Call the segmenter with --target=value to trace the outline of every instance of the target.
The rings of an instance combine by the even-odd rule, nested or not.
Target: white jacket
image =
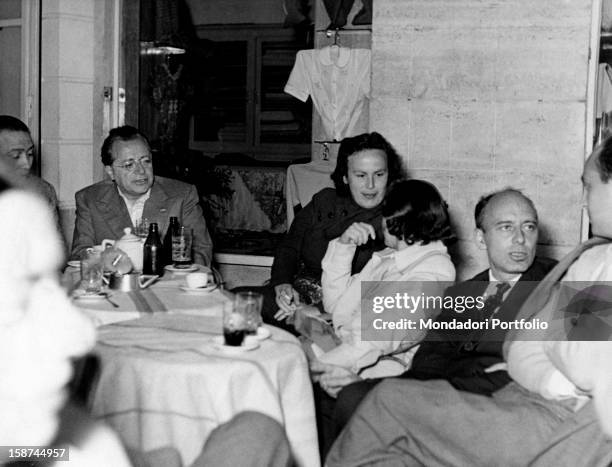
[[[361,340],[361,281],[381,281],[368,289],[367,297],[393,295],[398,292],[396,284],[384,284],[391,281],[407,281],[401,292],[405,292],[415,296],[433,291],[441,293],[448,284],[441,281],[453,282],[455,278],[455,269],[443,243],[438,241],[425,245],[411,245],[400,251],[389,248],[375,253],[360,273],[351,276],[351,263],[356,249],[355,245],[343,244],[337,239],[330,242],[322,264],[323,305],[326,311],[332,314],[334,329],[344,343],[318,357],[322,362],[343,366],[356,372],[375,363],[380,357],[395,352],[401,344],[418,342],[424,335],[427,330],[399,330],[391,332],[389,339],[383,341]],[[400,366],[376,372],[369,371],[368,376],[390,376],[402,372],[409,364],[415,349],[403,355],[398,355],[404,362],[404,367]],[[409,313],[412,320],[424,317],[424,310],[419,309]]]

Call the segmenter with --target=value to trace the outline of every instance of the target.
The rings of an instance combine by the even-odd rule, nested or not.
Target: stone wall
[[[112,84],[112,9],[114,0],[46,0],[42,2],[41,45],[41,144],[42,176],[55,186],[59,198],[60,216],[68,246],[71,242],[75,208],[74,193],[80,189],[102,179],[104,173],[98,156],[103,136],[102,125],[103,107],[102,88]]]
[[[580,177],[584,158],[589,45],[591,34],[591,0],[560,2],[552,0],[375,0],[372,47],[372,98],[370,106],[370,128],[387,136],[402,155],[412,176],[432,181],[448,200],[459,240],[453,253],[462,278],[484,268],[487,258],[473,246],[473,207],[482,194],[508,186],[519,188],[532,198],[539,211],[542,229],[540,240],[541,253],[559,257],[580,241],[582,206]]]

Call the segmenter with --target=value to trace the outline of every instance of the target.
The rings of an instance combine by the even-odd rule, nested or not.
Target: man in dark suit
[[[505,189],[481,198],[475,209],[475,239],[478,247],[487,252],[489,268],[467,281],[455,285],[446,290],[446,297],[486,297],[484,309],[473,311],[445,310],[438,316],[437,321],[482,321],[493,316],[503,321],[511,321],[531,291],[554,265],[555,261],[535,257],[538,233],[538,220],[536,210],[531,200],[517,190]],[[425,380],[444,379],[457,389],[475,393],[489,395],[512,381],[503,367],[502,345],[506,331],[494,330],[430,330],[414,356],[411,367],[401,378]],[[378,379],[360,381],[347,386],[340,392],[333,413],[332,432],[337,436],[368,392],[382,380]]]
[[[169,217],[176,216],[181,224],[193,230],[193,242],[194,262],[208,266],[212,259],[212,243],[206,225],[195,187],[179,181],[161,177],[154,177],[151,151],[147,138],[135,127],[123,126],[110,131],[102,146],[101,157],[110,180],[101,181],[83,189],[76,193],[76,219],[72,246],[71,259],[78,259],[86,248],[99,244],[105,239],[118,239],[124,235],[123,229],[129,227],[133,228],[143,220],[158,223],[160,234],[164,234],[169,223]]]
[[[63,243],[64,237],[61,227],[59,215],[57,194],[53,186],[46,180],[32,173],[32,167],[35,157],[35,148],[30,131],[26,124],[17,118],[9,115],[0,115],[0,174],[10,177],[15,177],[15,181],[27,190],[39,195],[46,201],[53,215],[57,229]]]

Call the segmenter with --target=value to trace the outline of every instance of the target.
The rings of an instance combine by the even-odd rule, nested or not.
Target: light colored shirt
[[[488,272],[489,280],[491,282],[506,282],[510,285],[511,289],[519,280],[522,275],[522,274],[519,275],[513,279],[509,281],[500,281],[502,280],[496,278],[490,268]]]
[[[303,50],[297,53],[295,64],[284,91],[305,102],[310,96],[322,122],[327,138],[339,141],[346,137],[358,135],[369,130],[369,119],[367,101],[370,95],[371,51],[367,49],[354,49],[342,47],[337,48],[337,58],[333,55],[332,47],[325,47],[321,49]]]
[[[563,320],[552,318],[560,312],[556,303],[550,303],[533,318],[549,323],[550,329],[541,333],[542,340],[515,340],[508,348],[508,370],[511,377],[525,388],[537,393],[548,399],[559,400],[572,398],[576,400],[575,409],[580,408],[588,399],[586,394],[591,395],[610,387],[612,383],[612,374],[610,363],[612,359],[612,342],[552,340],[549,336],[553,333],[558,337],[558,326],[563,326]],[[572,282],[572,288],[578,290],[588,287],[593,282],[612,282],[612,245],[604,244],[587,249],[569,268],[561,282]]]
[[[438,241],[425,245],[412,245],[403,250],[386,249],[375,253],[360,273],[351,276],[351,263],[356,249],[355,245],[340,243],[337,238],[329,243],[327,251],[322,263],[323,303],[326,311],[332,314],[335,331],[344,343],[319,357],[322,362],[342,366],[355,372],[374,363],[382,356],[394,352],[401,344],[416,343],[424,336],[426,330],[396,330],[389,339],[379,341],[361,340],[361,281],[381,281],[380,286],[375,289],[377,296],[393,295],[397,292],[396,287],[385,287],[384,282],[395,281],[408,281],[404,291],[417,297],[423,290],[419,286],[427,282],[440,282],[440,295],[447,285],[443,281],[453,282],[455,278],[455,269],[443,243]],[[411,319],[424,318],[424,310],[410,311]],[[408,367],[414,351],[399,356]],[[392,376],[378,373],[377,376]]]
[[[151,191],[150,189],[144,194],[136,200],[131,200],[124,195],[119,187],[117,187],[119,194],[124,201],[126,205],[130,218],[132,222],[133,226],[137,226],[141,221],[145,203],[149,199]]]

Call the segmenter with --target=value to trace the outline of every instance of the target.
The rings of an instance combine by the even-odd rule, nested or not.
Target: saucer
[[[260,326],[257,330],[256,334],[252,336],[253,338],[258,340],[261,341],[267,339],[271,336],[271,332],[268,328]]]
[[[226,345],[224,340],[224,336],[215,336],[212,340],[212,347],[216,350],[228,353],[241,353],[253,350],[260,346],[258,339],[248,339],[246,336],[241,346],[232,346]]]
[[[72,261],[68,261],[67,264],[69,267],[78,268],[80,269],[80,261],[78,260],[70,260]]]
[[[82,300],[101,300],[106,299],[109,295],[109,293],[103,291],[99,293],[88,293],[82,290],[78,289],[73,292],[72,298]]]
[[[206,294],[216,289],[217,285],[213,283],[208,285],[204,287],[199,287],[193,288],[186,286],[180,286],[179,288],[183,291],[190,294]]]
[[[187,273],[192,272],[198,270],[198,266],[194,264],[184,268],[176,268],[175,266],[171,265],[166,265],[164,269],[171,272],[178,273]]]

